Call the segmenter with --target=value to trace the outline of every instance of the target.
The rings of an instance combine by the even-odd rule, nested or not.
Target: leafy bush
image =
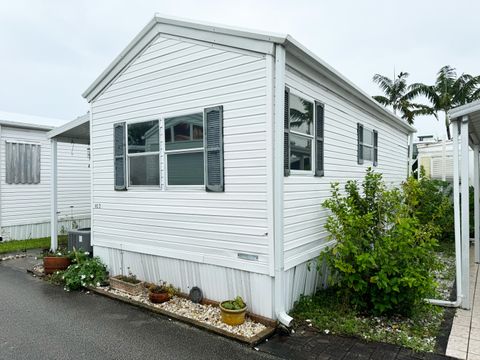
[[[74,253],[74,258],[71,265],[63,272],[62,279],[64,282],[66,290],[75,290],[89,286],[98,286],[106,281],[108,277],[108,273],[105,266],[98,257],[93,258],[89,258],[87,253],[76,251]]]
[[[380,174],[368,169],[360,188],[358,181],[347,181],[343,195],[338,183],[332,184],[332,197],[322,204],[332,212],[325,226],[336,243],[333,247],[326,249],[321,255],[321,259],[326,261],[331,272],[330,281],[337,289],[339,294],[349,303],[361,311],[374,314],[408,314],[413,307],[419,303],[428,295],[433,293],[435,286],[432,271],[437,265],[436,258],[432,255],[437,243],[435,236],[438,232],[436,226],[430,222],[423,224],[405,200],[405,193],[398,189],[387,189]]]

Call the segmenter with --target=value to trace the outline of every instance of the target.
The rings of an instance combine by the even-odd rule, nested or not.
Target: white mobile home
[[[1,240],[22,240],[32,238],[46,237],[50,235],[50,145],[47,135],[54,125],[66,122],[64,121],[12,113],[0,112],[0,218]],[[59,151],[59,172],[62,177],[59,187],[59,232],[65,232],[75,224],[82,227],[90,225],[90,204],[89,200],[90,186],[88,170],[89,164],[87,149],[85,145],[72,144],[64,144]]]
[[[318,280],[315,271],[308,272],[307,267],[329,243],[323,226],[327,214],[320,204],[329,194],[331,182],[363,178],[366,167],[375,166],[390,183],[399,183],[406,178],[408,169],[408,138],[414,129],[379,105],[341,75],[289,36],[263,33],[168,18],[155,17],[83,94],[92,106],[89,127],[83,138],[92,141],[92,240],[95,253],[107,263],[112,274],[132,272],[141,278],[151,281],[166,280],[186,291],[193,286],[202,287],[205,297],[220,300],[240,295],[245,298],[253,312],[288,324],[289,318],[286,314],[300,294],[313,292]],[[52,142],[60,141],[85,123],[67,125],[51,134]]]

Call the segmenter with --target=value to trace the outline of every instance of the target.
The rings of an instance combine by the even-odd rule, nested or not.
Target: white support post
[[[56,251],[58,247],[58,233],[57,235],[58,227],[58,217],[57,188],[58,167],[57,146],[57,140],[51,138],[51,176],[50,180],[51,212],[51,245],[50,247],[52,251]]]
[[[469,234],[469,143],[468,120],[468,116],[463,116],[461,123],[461,219],[462,255],[462,281],[463,295],[462,308],[466,309],[470,309],[469,268],[469,243],[470,239]]]
[[[446,172],[447,168],[446,163],[446,138],[445,136],[442,140],[442,181],[446,181]]]
[[[475,227],[474,232],[474,236],[475,242],[474,240],[475,248],[474,246],[475,261],[476,263],[480,262],[479,244],[480,236],[480,197],[479,162],[479,154],[480,146],[475,144],[474,149],[474,170],[473,183],[474,189],[474,221]]]
[[[452,121],[453,147],[453,187],[454,209],[454,224],[456,267],[456,276],[457,298],[461,300],[463,299],[462,284],[462,262],[461,231],[460,202],[460,189],[459,183],[460,179],[459,172],[459,153],[458,130],[458,121]]]

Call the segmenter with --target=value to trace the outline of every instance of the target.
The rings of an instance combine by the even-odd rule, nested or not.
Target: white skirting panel
[[[166,281],[181,289],[182,292],[188,293],[193,286],[201,287],[205,298],[217,301],[221,301],[233,298],[240,295],[247,303],[251,312],[273,319],[273,280],[270,276],[234,269],[188,261],[145,254],[98,246],[94,246],[94,255],[99,256],[108,267],[111,276],[122,274],[127,275],[129,271],[140,279],[150,282]]]
[[[285,288],[287,292],[286,297],[286,302],[287,310],[291,310],[295,303],[299,299],[301,295],[311,295],[315,293],[317,289],[326,287],[328,273],[325,264],[321,264],[321,272],[317,270],[318,259],[313,259],[291,268],[285,272]]]
[[[48,221],[40,223],[15,225],[2,227],[1,230],[2,241],[17,240],[23,240],[41,238],[50,236],[50,222]],[[59,219],[58,224],[58,231],[59,235],[65,234],[74,226],[80,228],[90,227],[90,217],[78,217],[73,220],[69,219],[63,220]]]

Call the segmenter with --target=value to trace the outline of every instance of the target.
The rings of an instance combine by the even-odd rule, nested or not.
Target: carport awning
[[[480,145],[480,101],[476,101],[453,109],[449,112],[449,116],[452,121],[459,120],[464,121],[468,121],[469,144],[472,148],[476,145]]]
[[[49,139],[58,141],[59,142],[75,143],[80,144],[90,144],[90,128],[89,113],[81,116],[76,119],[50,131],[47,135]]]

